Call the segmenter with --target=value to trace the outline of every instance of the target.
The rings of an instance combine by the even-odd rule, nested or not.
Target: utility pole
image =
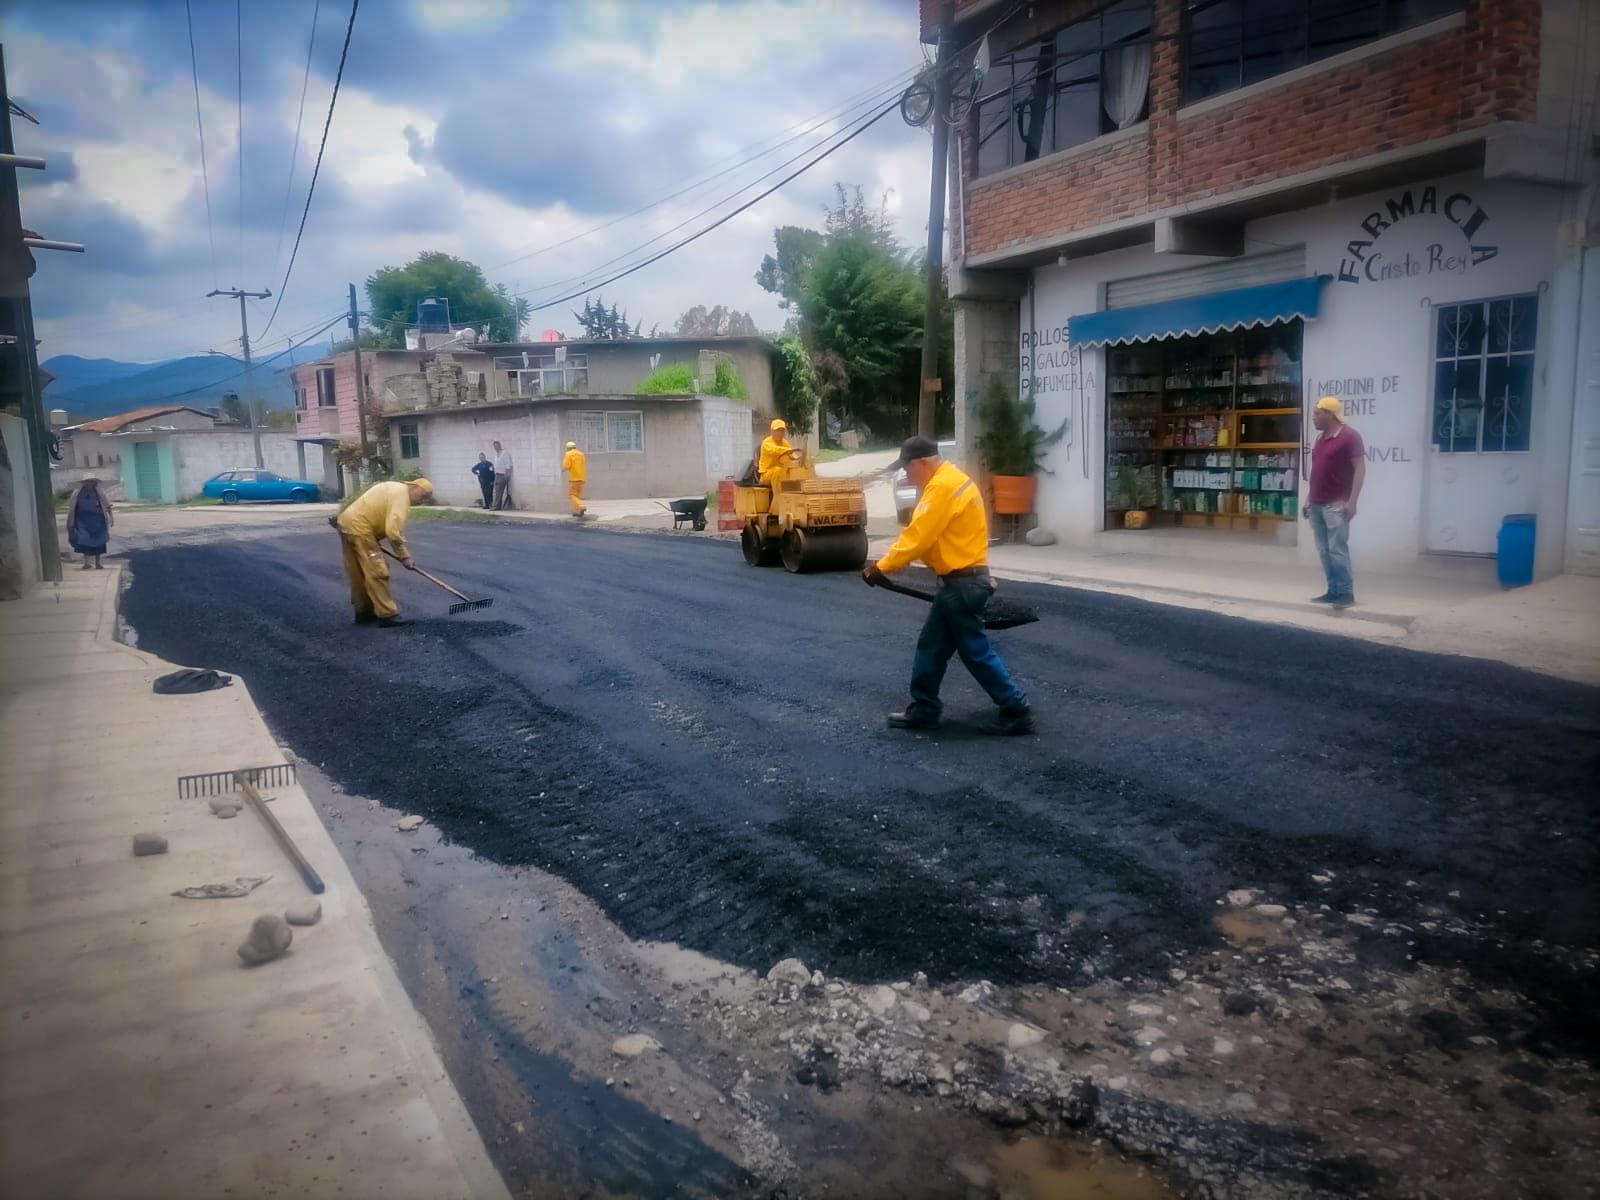
[[[34,486],[35,530],[40,558],[40,574],[44,580],[59,582],[62,577],[60,550],[47,444],[51,432],[43,408],[28,279],[34,271],[29,246],[83,250],[81,246],[64,243],[45,243],[34,235],[25,235],[21,225],[16,168],[43,169],[44,160],[16,156],[11,127],[11,103],[6,85],[3,57],[0,53],[0,257],[5,260],[0,272],[0,304],[6,309],[0,321],[0,331],[14,339],[22,414],[29,428],[28,446]],[[19,527],[16,537],[20,540],[30,535]]]
[[[349,286],[349,325],[354,345],[354,362],[356,381],[358,432],[360,447],[360,456],[357,467],[357,480],[359,485],[361,465],[368,457],[368,445],[366,415],[367,399],[361,353],[359,316],[355,286],[352,282]]]
[[[939,325],[943,264],[950,101],[955,0],[941,0],[935,67],[935,90],[932,119],[933,139],[927,250],[925,264],[927,273],[917,433],[926,437],[935,437],[936,400],[942,384],[939,378]]]
[[[258,398],[254,382],[253,367],[245,303],[246,298],[266,299],[271,297],[270,289],[257,293],[234,288],[215,290],[207,293],[207,298],[222,296],[238,299],[241,323],[241,342],[246,369],[247,415],[253,442],[256,465],[258,469],[264,468],[264,460],[257,417]]]

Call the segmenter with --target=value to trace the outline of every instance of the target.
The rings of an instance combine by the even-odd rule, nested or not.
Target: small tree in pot
[[[1042,472],[1045,452],[1064,438],[1070,422],[1066,419],[1052,432],[1047,433],[1034,423],[1035,405],[1033,400],[1011,395],[998,377],[991,376],[980,399],[978,415],[982,431],[977,443],[993,482],[994,510],[997,514],[1022,515],[1033,512],[1038,473]]]

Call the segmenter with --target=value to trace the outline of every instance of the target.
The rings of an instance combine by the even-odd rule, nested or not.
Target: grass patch
[[[410,520],[465,523],[491,523],[499,520],[493,512],[475,509],[456,509],[417,505],[413,505],[410,510]]]
[[[853,456],[860,451],[849,451],[837,448],[822,448],[817,451],[815,461],[820,462],[835,462]]]
[[[207,497],[202,495],[185,500],[179,502],[178,507],[190,507],[217,506],[221,504],[221,500],[217,498]]]

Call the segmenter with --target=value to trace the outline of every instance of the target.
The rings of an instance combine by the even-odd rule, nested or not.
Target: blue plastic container
[[[1536,525],[1536,514],[1513,514],[1503,518],[1497,541],[1497,575],[1501,586],[1508,588],[1529,585],[1533,580]]]

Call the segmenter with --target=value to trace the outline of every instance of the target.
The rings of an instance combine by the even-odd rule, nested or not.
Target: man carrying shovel
[[[432,498],[432,484],[425,478],[403,483],[393,481],[374,484],[330,523],[340,532],[344,567],[349,584],[355,624],[394,627],[408,623],[402,619],[390,592],[388,564],[378,542],[386,538],[395,557],[409,570],[415,568],[404,535],[411,505]]]
[[[887,715],[890,728],[929,730],[938,728],[943,707],[938,694],[950,657],[955,653],[999,708],[980,728],[986,733],[1015,736],[1034,732],[1034,720],[1026,696],[1013,680],[986,635],[983,614],[995,587],[987,566],[988,529],[983,500],[974,482],[955,466],[941,458],[934,440],[915,435],[904,442],[899,460],[887,469],[892,472],[903,467],[920,496],[912,519],[886,555],[863,570],[863,578],[872,587],[917,559],[922,561],[938,576],[938,587],[916,647],[910,691],[912,700],[905,710]]]

